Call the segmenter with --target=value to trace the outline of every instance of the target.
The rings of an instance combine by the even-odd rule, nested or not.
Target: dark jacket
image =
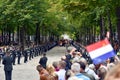
[[[4,70],[7,71],[11,71],[13,69],[12,64],[12,60],[11,56],[9,56],[5,55],[3,58],[3,62],[2,63],[4,66]]]
[[[47,57],[43,57],[41,58],[40,59],[39,64],[40,64],[45,68],[46,68],[47,60],[48,60]]]

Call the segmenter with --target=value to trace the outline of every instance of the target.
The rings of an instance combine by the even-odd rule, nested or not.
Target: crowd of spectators
[[[110,58],[103,62],[98,64],[93,64],[90,60],[89,56],[84,52],[86,50],[82,50],[82,49],[76,46],[76,49],[75,47],[71,48],[65,46],[67,51],[67,53],[63,56],[61,56],[61,60],[59,61],[55,61],[51,64],[47,63],[48,59],[47,60],[46,54],[43,54],[43,57],[41,57],[39,62],[37,63],[40,63],[36,66],[36,70],[38,71],[40,78],[40,80],[119,80],[120,78],[120,71],[119,66],[120,68],[119,53],[118,51],[117,55],[118,53],[118,56],[117,56]],[[43,47],[39,46],[37,46],[34,51],[31,51],[32,55],[33,53],[35,58],[37,55],[38,57],[39,51],[47,52],[42,50],[43,49],[44,49]],[[44,47],[49,49],[47,50],[49,50],[55,46],[57,44],[51,44],[50,46],[50,44]],[[24,54],[29,54],[30,56],[30,52],[26,53],[24,51]],[[14,62],[13,60],[12,64]],[[77,49],[79,48],[79,50]],[[32,50],[31,48],[30,50]],[[32,56],[31,57],[32,59]]]
[[[102,63],[97,64],[89,63],[89,61],[82,55],[83,53],[76,50],[76,48],[69,49],[68,47],[67,52],[68,53],[63,56],[61,56],[61,60],[59,61],[54,61],[52,64],[46,63],[47,65],[45,69],[41,64],[37,65],[36,69],[38,70],[40,76],[40,80],[120,80],[120,71],[119,66],[120,68],[119,59],[117,56],[110,58]]]

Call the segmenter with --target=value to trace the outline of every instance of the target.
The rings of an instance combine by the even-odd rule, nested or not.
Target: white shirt
[[[66,73],[65,69],[61,69],[57,72],[56,73],[58,76],[58,80],[65,80],[65,73]]]
[[[93,75],[96,80],[100,79],[99,78],[97,74],[91,69],[88,67],[85,69],[85,72],[91,75]]]

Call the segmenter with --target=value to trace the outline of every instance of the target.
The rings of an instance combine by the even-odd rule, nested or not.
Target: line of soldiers
[[[9,52],[11,52],[11,56],[13,60],[13,65],[15,65],[16,61],[16,57],[17,59],[17,64],[18,64],[22,63],[20,62],[21,60],[22,55],[24,58],[24,63],[29,62],[27,61],[33,59],[33,58],[38,56],[48,51],[57,45],[57,42],[49,42],[51,43],[47,43],[42,45],[37,45],[30,48],[28,48],[23,51],[20,49],[14,48],[14,49]],[[0,57],[4,56],[5,53],[1,53]]]

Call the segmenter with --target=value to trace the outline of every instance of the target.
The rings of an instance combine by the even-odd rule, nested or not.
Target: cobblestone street
[[[36,57],[30,61],[30,59],[27,63],[23,63],[23,59],[22,57],[21,64],[19,65],[17,64],[13,66],[12,80],[39,80],[39,75],[36,69],[36,67],[38,64],[38,62],[41,56],[37,56],[39,57]],[[57,61],[61,59],[59,58],[64,55],[66,51],[66,48],[64,47],[56,47],[52,49],[46,53],[48,58],[48,63],[46,64],[50,64],[49,63],[51,64],[53,61]],[[4,66],[0,64],[1,68],[0,66],[0,80],[5,80],[4,72],[3,68]]]

